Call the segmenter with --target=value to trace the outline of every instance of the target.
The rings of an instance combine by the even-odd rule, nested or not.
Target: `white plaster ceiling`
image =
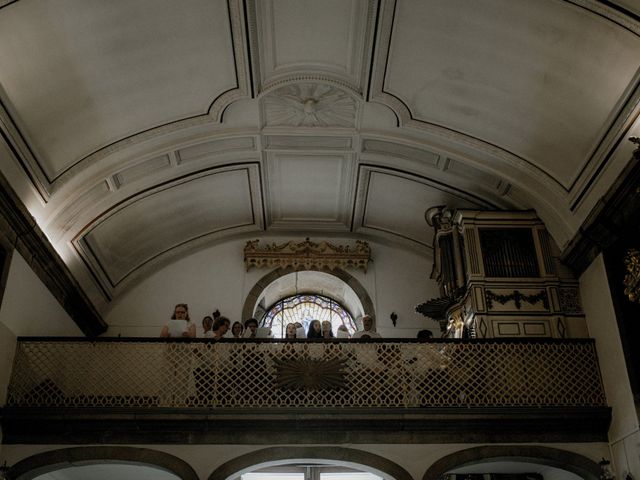
[[[476,2],[423,0],[213,0],[102,2],[95,0],[0,0],[0,169],[99,309],[144,275],[200,246],[242,236],[255,239],[262,232],[309,236],[318,241],[324,234],[383,239],[400,247],[429,251],[433,235],[424,221],[424,211],[431,206],[536,209],[561,248],[567,245],[596,203],[630,159],[633,146],[625,138],[640,134],[636,119],[640,110],[640,22],[635,1],[602,2],[594,0],[480,0]]]

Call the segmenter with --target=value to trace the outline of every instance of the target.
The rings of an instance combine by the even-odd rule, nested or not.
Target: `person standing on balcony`
[[[244,325],[245,329],[244,336],[246,338],[256,338],[257,328],[258,330],[258,321],[254,318],[250,318],[246,320]]]
[[[297,328],[295,323],[290,323],[286,325],[285,335],[284,339],[296,339],[297,337]]]
[[[340,338],[350,338],[350,334],[348,328],[345,326],[347,325],[340,325],[337,330],[337,337]]]
[[[363,330],[358,331],[353,334],[352,339],[364,338],[368,339],[371,338],[382,338],[380,334],[376,332],[373,326],[373,318],[369,315],[364,315],[362,318],[362,322]]]
[[[319,339],[323,338],[322,331],[322,325],[320,321],[316,319],[317,320],[312,320],[309,325],[309,328],[307,334],[307,338],[312,339]]]
[[[330,321],[326,320],[322,322],[322,335],[325,339],[334,337],[332,330],[332,325]]]
[[[212,328],[212,333],[213,333],[212,337],[215,341],[222,339],[229,329],[230,325],[230,321],[227,317],[221,316],[214,321]]]
[[[174,308],[174,312],[170,320],[177,320],[186,322],[186,325],[179,329],[171,329],[169,323],[165,324],[161,330],[160,337],[165,338],[175,337],[192,338],[196,338],[196,329],[195,324],[191,323],[188,311],[188,305],[184,303],[179,303]],[[177,333],[179,331],[182,333]]]
[[[233,338],[237,339],[242,338],[243,334],[244,328],[241,322],[237,321],[235,321],[232,326],[231,332],[232,334],[232,338]]]
[[[212,331],[211,331],[213,323],[213,318],[210,316],[205,316],[202,320],[203,333],[203,337],[206,338],[211,338],[213,335]]]

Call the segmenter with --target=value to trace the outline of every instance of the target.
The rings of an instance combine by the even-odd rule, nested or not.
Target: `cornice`
[[[2,234],[8,238],[13,248],[17,250],[85,335],[93,337],[105,332],[108,328],[100,315],[87,298],[81,288],[46,237],[15,193],[8,184],[5,178],[0,175],[0,217],[2,221]]]
[[[630,226],[635,226],[640,218],[640,166],[640,147],[634,151],[632,159],[622,171],[605,196],[600,199],[574,237],[562,254],[562,260],[574,270],[577,275],[581,274],[596,257],[605,249],[615,243]]]

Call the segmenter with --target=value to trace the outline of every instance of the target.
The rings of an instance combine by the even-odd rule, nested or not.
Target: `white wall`
[[[247,295],[256,283],[271,270],[252,268],[248,273],[244,269],[243,252],[246,240],[237,240],[214,246],[200,251],[171,264],[144,280],[114,301],[111,309],[104,317],[109,326],[106,336],[157,336],[162,326],[170,316],[176,303],[184,302],[189,305],[191,318],[200,330],[200,320],[217,308],[233,321],[240,320],[243,306]],[[359,281],[371,296],[376,311],[378,331],[385,337],[414,337],[419,329],[430,328],[438,337],[439,329],[438,324],[413,311],[416,305],[438,295],[437,283],[429,279],[433,259],[416,253],[370,242],[373,260],[367,273],[350,268],[349,273]],[[397,327],[393,328],[389,315],[394,310],[398,315]],[[332,243],[352,244],[353,240],[341,239],[331,239]],[[269,238],[269,242],[280,243],[289,239],[279,239]]]
[[[10,377],[16,345],[16,336],[71,336],[82,335],[81,331],[16,250],[12,255],[6,286],[0,308],[0,405],[4,405],[6,401],[7,389]]]
[[[74,336],[83,335],[80,330],[19,254],[14,251],[11,260],[6,287],[0,308],[0,405],[6,401],[6,390],[10,376],[17,336]]]
[[[613,305],[609,290],[604,262],[601,254],[580,277],[581,294],[590,337],[595,338],[601,371],[608,403],[613,409],[613,416],[609,434],[613,460],[619,478],[623,478],[625,472],[631,473],[635,478],[640,478],[640,435],[637,415],[627,374],[622,346]]]
[[[17,336],[74,336],[83,335],[82,332],[17,251],[14,251],[12,257],[7,283],[0,311],[0,323],[2,323]]]
[[[0,405],[4,404],[6,397],[6,391],[11,371],[17,336],[75,336],[82,335],[81,331],[27,264],[18,252],[14,251],[11,260],[6,287],[0,308]]]

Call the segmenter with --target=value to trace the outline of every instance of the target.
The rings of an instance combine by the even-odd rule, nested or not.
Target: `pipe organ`
[[[564,338],[588,336],[580,301],[578,283],[570,270],[560,263],[558,250],[542,222],[533,211],[487,211],[451,210],[444,207],[435,207],[428,210],[425,215],[428,224],[434,228],[434,264],[432,276],[440,286],[440,297],[432,299],[416,307],[417,311],[440,322],[444,337],[455,338],[542,337]]]

